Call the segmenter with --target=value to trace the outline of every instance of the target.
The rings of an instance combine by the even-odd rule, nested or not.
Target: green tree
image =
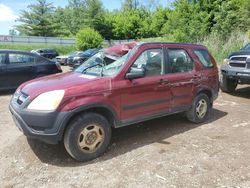
[[[78,50],[85,50],[91,48],[101,48],[103,43],[103,39],[101,35],[98,32],[93,29],[89,28],[85,28],[81,30],[76,34],[76,46]]]
[[[20,17],[16,20],[24,24],[22,24],[15,27],[20,33],[21,35],[40,36],[54,36],[58,35],[55,32],[55,27],[56,27],[52,21],[51,18],[54,12],[54,8],[52,3],[47,3],[46,0],[37,0],[36,4],[32,4],[28,6],[28,10],[23,10],[22,9]]]

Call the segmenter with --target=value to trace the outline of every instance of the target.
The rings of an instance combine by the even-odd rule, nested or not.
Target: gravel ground
[[[27,140],[14,124],[8,109],[9,102],[11,98],[11,93],[0,93],[0,144],[0,177],[1,187],[246,187],[250,187],[250,122],[249,118],[250,110],[250,87],[244,87],[242,86],[232,95],[220,93],[219,97],[215,103],[210,118],[206,123],[200,124],[195,124],[189,123],[186,119],[179,115],[170,116],[149,121],[139,124],[114,130],[111,145],[106,153],[101,157],[93,161],[86,163],[79,163],[72,159],[66,152],[62,144],[56,145],[48,145],[38,141],[32,140]]]

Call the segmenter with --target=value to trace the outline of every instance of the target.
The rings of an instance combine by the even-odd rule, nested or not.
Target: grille
[[[244,61],[245,62],[247,58],[248,57],[233,57],[229,60],[232,61]]]
[[[229,65],[233,67],[238,67],[245,68],[246,67],[246,63],[240,63],[230,62]]]
[[[247,63],[247,64],[246,68],[249,69],[250,69],[250,63]]]

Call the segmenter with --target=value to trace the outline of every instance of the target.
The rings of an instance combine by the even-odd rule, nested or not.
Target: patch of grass
[[[76,50],[75,46],[71,45],[52,45],[36,44],[0,44],[0,49],[8,49],[17,50],[30,51],[34,49],[43,48],[52,48],[57,50],[60,55],[63,55],[68,54]]]
[[[237,51],[243,47],[243,46],[249,42],[249,39],[247,33],[235,32],[237,33],[232,33],[228,38],[227,40],[224,40],[220,37],[214,34],[209,36],[202,41],[201,44],[205,45],[209,50],[216,60],[218,64],[223,64],[223,59],[227,58],[231,53]]]

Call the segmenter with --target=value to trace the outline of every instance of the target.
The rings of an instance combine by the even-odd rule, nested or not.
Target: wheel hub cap
[[[90,153],[92,153],[96,151],[102,144],[104,140],[104,131],[102,127],[100,125],[96,124],[91,124],[87,126],[81,131],[81,132],[79,136],[78,143],[79,147],[81,148],[83,152]]]
[[[86,139],[86,144],[88,145],[92,145],[94,143],[98,136],[96,132],[91,132],[87,134]]]
[[[196,113],[198,117],[198,118],[202,119],[206,114],[208,106],[207,107],[207,102],[203,99],[201,99],[197,104],[196,109]]]

